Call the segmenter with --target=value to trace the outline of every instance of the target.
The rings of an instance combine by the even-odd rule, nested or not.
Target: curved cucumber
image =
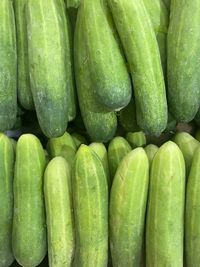
[[[200,98],[200,62],[197,55],[200,54],[200,37],[199,33],[200,17],[200,2],[197,0],[189,1],[191,0],[181,0],[179,1],[172,1],[170,13],[170,23],[168,33],[168,98],[169,108],[175,119],[179,122],[189,122],[194,118],[199,108]]]
[[[36,136],[29,134],[24,134],[19,139],[17,144],[15,169],[14,180],[14,207],[13,230],[12,237],[13,251],[15,258],[20,265],[25,266],[37,266],[43,259],[47,251],[46,246],[45,208],[44,206],[43,185],[43,178],[46,162],[43,148],[39,140]]]
[[[29,69],[28,64],[28,45],[27,34],[26,25],[25,8],[28,1],[26,0],[15,0],[14,2],[13,0],[14,7],[16,24],[17,36],[17,53],[18,75],[18,99],[22,107],[29,110],[33,110],[34,108],[34,104],[31,90],[30,85]]]
[[[144,148],[146,153],[149,160],[149,162],[150,166],[151,166],[153,159],[159,148],[157,146],[153,144],[150,144],[148,145]]]
[[[135,266],[140,266],[144,229],[146,206],[148,192],[149,178],[149,164],[147,156],[143,148],[136,148],[124,157],[119,166],[113,181],[110,198],[110,240],[112,260],[114,267]]]
[[[146,145],[146,137],[144,133],[145,132],[130,132],[126,134],[126,139],[129,143],[133,149],[137,147],[142,147]]]
[[[102,164],[96,153],[92,151],[92,149],[85,145],[81,145],[76,155],[73,184],[73,190],[74,210],[75,218],[76,240],[74,267],[86,267],[90,266],[105,267],[107,266],[108,250],[108,190],[105,172]]]
[[[0,134],[0,170],[1,168],[0,177],[0,212],[1,216],[0,223],[0,267],[9,267],[12,263],[14,261],[14,257],[12,251],[12,231],[13,209],[13,187],[14,165],[14,158],[15,158],[13,145],[10,139],[4,134]]]
[[[185,190],[185,165],[183,156],[178,146],[170,140],[160,147],[153,160],[151,168],[149,198],[147,212],[146,235],[146,267],[157,266],[170,266],[176,267],[183,266],[183,245],[184,223]]]
[[[44,191],[46,211],[47,221],[48,247],[49,267],[70,267],[72,262],[73,255],[75,242],[74,235],[74,224],[72,214],[72,202],[71,181],[70,168],[67,163],[65,159],[61,157],[56,157],[50,161],[45,171],[44,178]]]
[[[119,35],[122,42],[123,46],[130,69],[134,86],[134,93],[136,104],[137,123],[145,133],[158,135],[166,128],[167,122],[167,104],[164,80],[161,63],[160,55],[155,33],[150,19],[144,5],[143,1],[133,0],[108,0]]]
[[[15,22],[12,1],[8,0],[1,0],[0,3],[0,100],[1,98],[0,105],[0,133],[10,129],[14,126],[16,120],[17,112],[17,60],[16,39]]]

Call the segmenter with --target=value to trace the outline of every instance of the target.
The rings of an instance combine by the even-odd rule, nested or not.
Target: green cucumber
[[[1,168],[0,177],[0,212],[1,216],[0,223],[0,267],[9,267],[12,263],[14,261],[14,257],[12,251],[12,231],[13,209],[13,187],[14,165],[14,158],[15,158],[13,145],[10,139],[4,134],[0,134],[0,170]]]
[[[146,267],[157,266],[179,267],[183,265],[183,250],[184,218],[185,192],[185,168],[184,159],[180,149],[176,144],[170,141],[160,147],[155,156],[151,167],[149,195],[147,212],[146,233]]]
[[[168,33],[168,98],[169,108],[175,119],[179,122],[189,122],[194,118],[199,108],[200,96],[200,62],[197,55],[200,54],[200,37],[199,33],[200,17],[200,2],[197,0],[189,1],[191,0],[180,0],[178,1],[172,1],[170,13],[170,23]]]
[[[78,96],[80,109],[83,121],[87,132],[93,141],[104,142],[108,141],[113,138],[116,131],[117,125],[117,119],[115,113],[108,110],[97,102],[94,95],[94,91],[95,87],[92,82],[89,67],[88,55],[86,50],[85,41],[83,37],[84,26],[83,22],[82,13],[83,15],[82,4],[79,8],[78,13],[76,26],[75,33],[75,50],[74,48],[75,56],[75,73],[77,85]]]
[[[134,93],[136,104],[136,112],[137,122],[140,128],[147,134],[158,135],[166,128],[167,122],[167,104],[164,79],[159,51],[155,33],[150,19],[144,5],[143,1],[133,0],[108,0],[119,35],[122,42],[125,54],[130,67],[130,70],[134,86]]]
[[[78,133],[74,132],[76,133],[72,133],[71,135],[75,144],[77,148],[78,149],[81,144],[86,144],[87,146],[87,142],[86,138]]]
[[[108,186],[109,189],[111,186],[111,182],[109,166],[108,161],[108,155],[105,145],[102,143],[94,143],[94,142],[89,145],[89,146],[97,155],[100,159],[104,168],[105,173],[107,178]]]
[[[185,224],[185,244],[186,262],[187,266],[190,266],[195,267],[199,266],[200,258],[199,248],[200,246],[200,226],[199,224],[200,212],[199,208],[200,198],[200,147],[198,148],[197,148],[193,158],[191,168],[188,179],[187,183],[186,198]]]
[[[17,52],[18,56],[17,60],[18,64],[18,99],[21,106],[28,110],[33,110],[34,108],[34,104],[31,90],[30,85],[29,69],[28,64],[28,42],[27,37],[26,22],[25,11],[26,5],[28,1],[26,0],[15,0],[14,2],[13,0],[15,15],[16,26],[17,36]]]
[[[0,3],[0,100],[1,98],[0,105],[0,133],[10,129],[14,126],[16,120],[17,112],[17,57],[16,40],[15,21],[13,8],[11,0],[1,0]]]
[[[174,142],[178,145],[182,152],[185,160],[186,170],[187,175],[189,174],[192,162],[193,156],[198,146],[199,148],[200,142],[197,140],[192,136],[189,133],[183,132],[179,133],[177,133],[174,137]]]
[[[45,171],[44,178],[44,190],[45,202],[47,221],[48,245],[48,249],[49,267],[70,267],[72,262],[74,250],[75,243],[74,230],[74,225],[72,213],[72,204],[71,181],[71,175],[70,168],[68,164],[64,158],[60,157],[56,157],[50,161]]]
[[[155,145],[154,144],[150,144],[148,145],[144,148],[146,153],[149,160],[149,164],[151,165],[154,157],[157,152],[159,148]]]
[[[105,171],[100,160],[94,151],[89,147],[85,145],[81,145],[76,155],[75,165],[74,169],[73,186],[74,211],[75,217],[76,243],[74,263],[74,267],[86,267],[90,266],[103,267],[107,267],[108,249],[108,189]]]
[[[121,137],[116,137],[109,143],[108,150],[108,158],[109,166],[110,170],[111,180],[113,180],[114,176],[121,161],[132,149],[128,142],[125,138]]]
[[[81,0],[65,0],[66,4],[68,8],[72,7],[73,8],[78,8],[81,3]]]
[[[13,224],[12,239],[13,251],[16,261],[22,266],[29,266],[33,267],[39,265],[45,256],[47,251],[46,238],[45,213],[45,209],[43,191],[43,178],[46,162],[43,148],[38,138],[31,134],[24,134],[19,139],[17,144],[14,180],[14,209]]]
[[[11,138],[10,139],[10,140],[13,146],[14,152],[16,152],[17,141],[15,139]]]
[[[37,115],[40,126],[45,135],[50,138],[61,136],[65,131],[67,127],[69,106],[70,105],[69,96],[71,77],[69,73],[70,63],[70,50],[69,39],[66,33],[67,32],[64,26],[66,23],[66,19],[64,15],[65,9],[64,2],[60,0],[59,1],[49,0],[29,0],[26,8],[27,18],[28,44],[28,54],[31,88],[34,100]]]
[[[114,267],[136,266],[140,266],[145,221],[146,205],[148,192],[149,178],[149,164],[147,156],[143,148],[136,148],[126,155],[120,163],[120,164],[115,175],[111,191],[110,200],[110,216],[109,220],[110,224],[110,240],[112,260]]]
[[[130,101],[132,93],[132,89],[131,82],[124,57],[123,56],[120,45],[116,39],[116,34],[109,17],[109,10],[107,6],[106,0],[84,0],[81,4],[84,28],[83,35],[85,42],[88,55],[88,63],[94,88],[94,93],[98,102],[112,110],[118,110],[128,105]]]
[[[129,143],[133,149],[137,147],[142,147],[146,145],[146,137],[144,133],[145,132],[139,131],[141,132],[128,132],[126,135],[126,139]]]
[[[170,10],[171,0],[162,0],[168,9]]]

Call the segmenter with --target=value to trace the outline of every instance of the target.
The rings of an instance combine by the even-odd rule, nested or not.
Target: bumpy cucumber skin
[[[26,8],[28,39],[28,54],[31,89],[33,95],[37,116],[42,130],[47,137],[57,137],[62,135],[66,131],[68,120],[68,113],[70,80],[67,72],[66,61],[70,59],[70,54],[68,40],[66,40],[66,31],[63,30],[63,24],[65,24],[65,18],[61,15],[63,14],[64,2],[51,0],[41,0],[37,1],[33,0],[29,0]]]
[[[144,229],[145,215],[149,181],[149,164],[147,156],[143,148],[136,148],[124,157],[119,166],[114,179],[111,191],[110,202],[110,216],[109,220],[110,224],[110,240],[112,260],[114,267],[135,266],[140,266]]]
[[[11,140],[5,134],[0,134],[0,170],[1,168],[0,177],[0,212],[1,216],[0,223],[0,267],[7,267],[11,265],[14,260],[14,257],[12,251],[12,230],[13,208],[13,187],[14,165],[14,149]]]
[[[113,180],[114,176],[121,161],[132,149],[127,140],[122,137],[116,137],[109,143],[108,150],[108,158],[109,166],[110,170],[111,180]]]
[[[139,131],[141,132],[130,132],[126,134],[126,139],[129,143],[133,149],[137,147],[142,147],[146,145],[146,137],[144,133],[145,132]]]
[[[74,267],[86,267],[90,266],[107,267],[108,249],[108,189],[106,175],[102,163],[94,151],[86,145],[81,145],[76,155],[74,174],[72,183],[73,185],[73,198],[75,219],[76,239],[75,257],[74,262]]]
[[[158,150],[158,147],[157,146],[153,144],[150,144],[148,145],[144,148],[146,153],[149,160],[149,164],[151,165],[154,157]]]
[[[82,5],[79,7],[76,26],[75,33],[75,50],[74,48],[75,56],[75,72],[77,87],[78,96],[80,109],[86,130],[92,140],[98,142],[106,142],[113,138],[116,131],[117,125],[117,119],[115,113],[108,110],[98,103],[95,98],[94,93],[95,88],[93,85],[89,68],[88,54],[87,53],[83,36],[84,27],[82,15],[83,12]]]
[[[45,202],[47,221],[48,245],[48,249],[49,267],[70,267],[72,262],[74,250],[75,243],[74,228],[74,223],[72,214],[72,203],[71,180],[71,174],[70,167],[64,158],[60,157],[56,157],[50,161],[45,171],[44,178],[44,190]]]
[[[200,142],[197,140],[192,136],[189,133],[183,132],[179,133],[177,133],[174,137],[174,141],[179,147],[183,154],[185,161],[186,171],[187,175],[189,174],[192,162],[193,157],[196,149],[200,146]]]
[[[147,213],[146,234],[146,267],[159,266],[165,266],[176,267],[183,266],[183,244],[184,222],[185,191],[185,165],[183,156],[178,146],[170,140],[160,147],[153,160],[150,177],[150,184]]]
[[[93,89],[97,100],[100,103],[111,110],[118,110],[128,105],[131,99],[132,91],[131,80],[127,69],[126,62],[121,52],[120,46],[115,37],[114,29],[113,29],[108,17],[108,13],[109,11],[105,0],[84,0],[81,4],[83,9],[84,37],[88,54],[89,67],[94,87]]]
[[[188,0],[181,0],[179,1],[172,1],[170,15],[170,23],[168,33],[168,98],[169,108],[175,119],[179,122],[189,122],[194,118],[198,110],[200,101],[200,63],[198,55],[200,54],[200,37],[199,33],[200,17],[200,2],[196,0],[192,1]]]
[[[18,68],[17,66],[18,76],[18,99],[21,106],[28,110],[33,110],[34,108],[34,104],[31,90],[30,85],[29,69],[28,64],[28,42],[27,38],[26,21],[25,11],[26,5],[28,1],[26,0],[15,0],[13,2],[15,14],[16,27],[17,35],[17,60]]]
[[[133,0],[109,0],[108,2],[112,12],[114,20],[122,42],[128,63],[129,63],[131,73],[134,86],[134,92],[136,104],[136,108],[137,122],[141,129],[147,134],[158,135],[166,128],[167,122],[167,104],[164,79],[156,36],[148,14],[145,8],[143,1]]]
[[[16,155],[14,182],[13,186],[14,190],[14,211],[13,222],[12,241],[13,251],[15,258],[20,265],[30,267],[37,266],[43,259],[47,251],[46,238],[45,216],[45,212],[43,190],[43,176],[46,163],[44,152],[41,143],[36,136],[29,134],[24,134],[19,139],[17,144]]]
[[[0,106],[0,131],[3,132],[10,129],[14,126],[16,120],[17,110],[17,60],[16,37],[15,24],[14,13],[12,3],[10,0],[1,0],[0,3],[0,64],[0,97],[1,101]]]

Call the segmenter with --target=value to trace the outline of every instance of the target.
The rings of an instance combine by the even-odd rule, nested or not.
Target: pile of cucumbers
[[[200,255],[199,251],[200,241],[200,152],[199,131],[195,138],[187,132],[176,133],[171,140],[164,143],[159,147],[153,144],[147,144],[146,137],[143,132],[128,133],[126,137],[117,136],[107,144],[95,142],[88,144],[82,136],[65,132],[63,136],[49,139],[45,148],[34,134],[22,134],[17,142],[3,134],[0,134],[0,245],[0,267],[9,267],[15,259],[20,266],[37,266],[43,261],[48,251],[48,263],[50,267],[91,267],[158,266],[183,266],[184,262],[189,266],[199,266]]]

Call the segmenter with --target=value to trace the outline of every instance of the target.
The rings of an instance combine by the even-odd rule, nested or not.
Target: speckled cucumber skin
[[[107,267],[108,253],[108,189],[106,175],[102,163],[94,151],[89,147],[85,145],[81,145],[76,155],[74,171],[74,175],[72,183],[73,187],[73,197],[75,221],[76,237],[76,243],[74,263],[73,267],[86,267],[90,266]]]
[[[119,166],[115,175],[111,191],[110,200],[110,216],[109,220],[110,224],[110,242],[113,267],[122,267],[127,266],[131,267],[140,266],[142,248],[142,244],[144,232],[146,205],[148,192],[149,178],[149,164],[147,156],[143,148],[136,148],[124,157]]]
[[[14,257],[12,251],[12,231],[13,209],[13,187],[14,165],[14,158],[15,158],[13,145],[10,139],[4,134],[0,134],[0,170],[1,168],[0,177],[0,212],[1,216],[0,223],[0,267],[9,267],[12,263],[14,261]]]
[[[192,1],[188,0],[174,0],[171,2],[170,17],[170,21],[168,33],[168,98],[169,108],[175,119],[180,122],[189,122],[194,118],[199,108],[200,98],[200,61],[198,56],[200,53],[200,37],[199,33],[200,15],[200,2],[197,0]]]
[[[45,171],[44,178],[44,191],[46,212],[47,222],[48,244],[48,249],[49,267],[70,267],[72,263],[73,256],[75,244],[74,225],[72,207],[71,177],[70,167],[64,158],[60,157],[56,157],[50,161]]]
[[[38,138],[31,134],[23,134],[18,141],[16,151],[16,156],[14,180],[13,188],[14,192],[14,210],[13,223],[12,240],[13,252],[16,260],[21,266],[32,267],[39,265],[45,256],[47,251],[46,239],[45,210],[43,190],[43,178],[46,162],[44,151]]]
[[[146,267],[159,266],[178,267],[183,266],[183,250],[184,220],[185,198],[185,168],[184,159],[180,149],[176,144],[171,141],[168,141],[159,148],[153,160],[151,168],[147,214],[146,231]]]
[[[16,39],[16,35],[14,13],[13,8],[11,0],[1,0],[0,3],[0,100],[1,98],[0,107],[0,131],[3,132],[10,129],[14,126],[16,120],[17,110],[17,58]]]
[[[158,135],[166,128],[167,122],[167,104],[164,79],[158,45],[153,27],[149,16],[145,8],[143,1],[133,0],[108,0],[108,3],[111,9],[117,30],[119,34],[129,66],[134,86],[134,93],[136,104],[137,123],[144,132],[148,134]]]

